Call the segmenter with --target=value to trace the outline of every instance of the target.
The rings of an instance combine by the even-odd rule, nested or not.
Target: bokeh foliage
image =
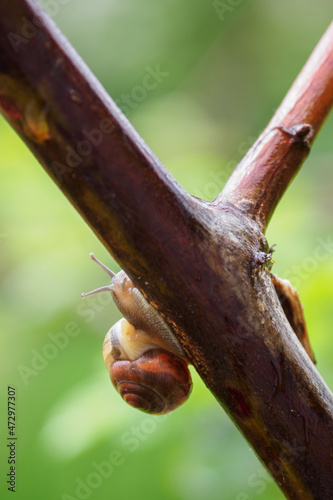
[[[117,271],[103,247],[2,118],[0,122],[1,171],[0,221],[1,321],[1,448],[0,453],[1,497],[10,498],[3,484],[8,467],[5,444],[7,385],[15,386],[17,394],[17,499],[54,500],[68,497],[97,499],[118,498],[200,500],[282,499],[282,495],[239,433],[194,372],[194,390],[189,402],[173,414],[162,418],[146,416],[127,407],[112,389],[101,356],[102,336],[120,315],[108,296],[81,300],[80,293],[104,284],[106,276],[87,259],[90,250]],[[152,1],[88,0],[44,1],[42,3],[148,144],[180,183],[195,195],[210,200],[220,191],[233,168],[264,127],[328,24],[333,10],[330,0],[287,2],[245,1],[208,2],[204,0],[157,2]],[[332,151],[333,121],[331,117],[319,135],[309,158],[277,209],[268,230],[268,242],[277,244],[274,271],[296,284],[304,304],[310,335],[320,371],[329,386],[333,387],[333,343],[331,335],[333,290]],[[148,67],[167,73],[154,89],[141,91]],[[110,466],[104,469],[106,477],[96,476],[96,465],[106,461]],[[91,491],[82,489],[76,497],[78,481],[91,482]]]

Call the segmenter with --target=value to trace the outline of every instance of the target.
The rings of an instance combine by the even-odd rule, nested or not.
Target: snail
[[[99,265],[111,278],[111,284],[86,293],[82,293],[82,298],[102,292],[110,292],[117,307],[124,317],[114,324],[106,334],[103,346],[103,358],[110,375],[111,382],[124,400],[133,407],[150,414],[165,414],[177,408],[187,400],[192,388],[192,381],[188,367],[189,363],[181,346],[171,330],[156,310],[148,302],[123,270],[116,274],[102,263],[92,253],[88,256]]]

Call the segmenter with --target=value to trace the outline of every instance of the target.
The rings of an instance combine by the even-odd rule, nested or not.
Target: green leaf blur
[[[103,336],[120,315],[107,295],[82,301],[79,294],[106,283],[104,274],[87,259],[91,250],[104,262],[117,270],[104,248],[4,120],[0,118],[1,172],[0,218],[1,326],[1,445],[0,450],[1,498],[11,498],[7,488],[7,385],[16,387],[17,471],[16,500],[56,500],[83,499],[192,500],[276,500],[284,497],[240,434],[194,372],[194,391],[188,403],[167,417],[150,417],[126,406],[112,388],[101,355]],[[267,2],[263,0],[192,1],[113,0],[42,0],[43,5],[167,169],[191,194],[211,201],[219,192],[233,169],[266,124],[329,23],[333,11],[331,0]],[[323,128],[306,163],[276,210],[267,234],[270,245],[276,243],[274,271],[297,286],[304,306],[318,369],[329,386],[333,387],[333,341],[331,337],[333,290],[332,116]],[[155,85],[145,85],[147,73],[160,72]]]

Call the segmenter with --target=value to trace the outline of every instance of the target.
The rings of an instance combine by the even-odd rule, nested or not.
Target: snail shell
[[[186,364],[182,359],[167,351],[162,349],[151,349],[134,361],[124,360],[120,360],[112,364],[109,368],[110,377],[113,384],[123,399],[130,405],[145,412],[152,414],[165,414],[175,409],[187,400],[191,391],[192,383],[189,371]]]
[[[103,346],[103,356],[113,384],[124,400],[132,406],[142,411],[153,414],[162,414],[170,412],[185,402],[189,397],[192,387],[192,382],[185,353],[169,327],[155,309],[150,305],[123,270],[115,274],[91,254],[90,256],[111,278],[111,284],[83,295],[83,297],[106,291],[110,292],[117,307],[124,316],[107,332]]]

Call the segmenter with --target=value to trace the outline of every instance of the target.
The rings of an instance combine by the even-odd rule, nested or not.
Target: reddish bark
[[[264,462],[287,497],[293,499],[328,499],[333,497],[333,396],[292,331],[275,292],[265,256],[269,251],[263,232],[276,205],[307,154],[308,147],[332,105],[333,27],[329,29],[292,90],[260,139],[237,168],[221,195],[211,204],[193,198],[176,183],[147,147],[73,50],[32,0],[3,0],[0,5],[0,94],[17,103],[22,115],[10,113],[2,103],[4,114],[74,206],[148,299],[160,312],[177,335],[188,356],[207,385]],[[21,43],[15,51],[9,33],[22,34],[23,18],[38,27],[27,43]],[[87,135],[95,139],[95,146],[86,146]]]

